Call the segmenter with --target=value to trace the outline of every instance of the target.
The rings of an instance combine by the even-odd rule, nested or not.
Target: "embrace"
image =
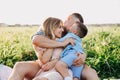
[[[17,62],[14,66],[11,75],[10,75],[8,80],[99,80],[98,76],[95,70],[90,67],[84,63],[86,58],[86,55],[82,46],[82,38],[84,38],[87,34],[88,30],[86,26],[84,25],[84,21],[82,17],[79,13],[74,13],[70,14],[64,23],[63,23],[61,19],[56,18],[52,17],[48,17],[44,22],[42,27],[39,29],[37,33],[32,36],[32,41],[33,47],[37,57],[38,57],[38,60],[30,61],[25,61]]]

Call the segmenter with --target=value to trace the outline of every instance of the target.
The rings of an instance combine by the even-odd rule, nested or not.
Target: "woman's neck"
[[[60,38],[55,38],[55,40],[58,40]]]

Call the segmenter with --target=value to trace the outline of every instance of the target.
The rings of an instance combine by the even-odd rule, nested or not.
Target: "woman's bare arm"
[[[60,59],[60,55],[63,50],[63,48],[57,48],[55,49],[54,49],[51,61],[46,64],[41,68],[45,71],[52,69],[53,67],[54,69],[54,67],[59,60]]]
[[[46,50],[42,55],[41,59],[40,59],[43,64],[45,64],[49,62],[50,61],[53,54],[53,50],[55,49],[50,48],[48,49],[46,49]]]
[[[72,39],[68,39],[63,42],[58,42],[54,40],[52,40],[42,35],[36,35],[34,36],[33,36],[32,40],[32,44],[33,44],[40,47],[47,48],[53,48],[60,47],[64,47],[68,44],[70,44],[68,43],[74,44],[74,39],[70,38]]]
[[[42,48],[37,46],[33,44],[33,48],[35,52],[35,53],[39,60],[41,58],[42,56],[42,55],[46,50],[46,48]]]
[[[39,47],[35,45],[33,45],[34,50],[36,54],[36,55],[40,61],[44,64],[50,61],[51,57],[52,57],[53,51],[55,49],[50,48],[48,49]]]
[[[33,37],[32,42],[34,44],[37,46],[48,48],[62,47],[63,47],[63,43],[62,45],[61,42],[59,42],[49,39],[44,36],[40,35],[37,35]]]
[[[56,59],[60,59],[61,52],[63,51],[63,48],[55,48],[53,52],[52,59],[52,60]]]

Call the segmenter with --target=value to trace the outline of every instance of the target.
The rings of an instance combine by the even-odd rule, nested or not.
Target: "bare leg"
[[[80,80],[77,78],[73,78],[73,80]]]
[[[40,67],[38,63],[34,61],[28,61],[24,62],[17,62],[14,66],[13,70],[8,80],[24,80],[25,77],[29,79],[27,80],[29,80],[35,76],[38,71],[39,71]]]
[[[35,80],[48,80],[48,79],[44,77],[40,79],[38,78],[32,79]]]
[[[68,65],[61,61],[60,61],[56,64],[55,68],[64,78],[70,76],[68,70]]]
[[[82,72],[82,80],[99,80],[99,78],[95,70],[90,67],[86,65],[85,66]]]

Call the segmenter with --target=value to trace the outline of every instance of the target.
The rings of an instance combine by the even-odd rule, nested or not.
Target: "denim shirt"
[[[44,35],[45,37],[45,34],[43,30],[41,28],[40,30],[36,32],[36,33],[32,35],[31,39],[33,39],[33,36],[38,35]]]
[[[65,39],[70,38],[74,38],[75,40],[75,45],[73,46],[70,44],[68,44],[66,48],[63,50],[62,55],[63,56],[67,55],[64,53],[69,50],[76,50],[74,51],[79,52],[83,54],[84,53],[84,49],[82,47],[82,42],[81,38],[73,33],[69,32],[65,35],[65,36],[59,39],[58,41],[63,42]]]

